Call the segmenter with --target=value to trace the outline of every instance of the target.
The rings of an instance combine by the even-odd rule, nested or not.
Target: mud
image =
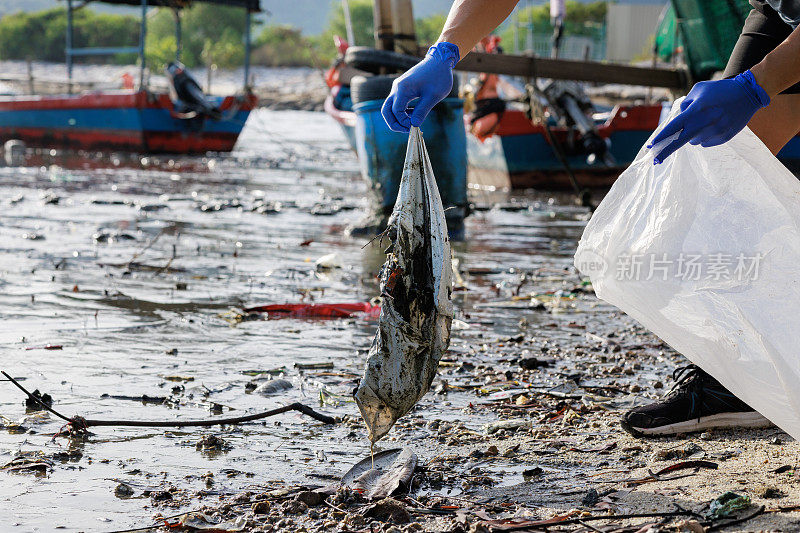
[[[375,449],[410,448],[419,459],[409,487],[388,499],[368,502],[360,492],[343,489],[321,498],[313,491],[337,483],[351,467],[369,456],[369,441],[351,394],[359,379],[376,325],[374,314],[333,319],[285,318],[270,320],[242,309],[276,303],[367,302],[378,294],[377,275],[384,257],[380,244],[342,237],[343,227],[362,216],[367,189],[337,127],[320,113],[261,111],[252,114],[237,153],[194,158],[37,154],[25,168],[0,168],[0,291],[2,367],[28,388],[50,396],[59,412],[95,418],[164,419],[236,416],[299,401],[345,421],[326,426],[294,412],[250,424],[198,429],[96,428],[84,437],[55,436],[65,423],[44,412],[27,410],[23,396],[6,381],[0,384],[0,485],[3,531],[113,531],[171,524],[188,530],[219,522],[216,530],[287,531],[487,531],[508,519],[536,521],[562,515],[573,521],[550,530],[591,530],[576,519],[603,531],[655,523],[668,532],[687,519],[701,521],[711,501],[729,490],[752,498],[746,514],[764,504],[766,513],[725,531],[797,530],[800,493],[796,481],[797,443],[777,429],[715,433],[641,442],[621,432],[617,419],[624,410],[665,392],[673,369],[686,361],[627,317],[599,301],[571,268],[571,257],[588,215],[565,199],[530,193],[474,198],[483,208],[467,222],[467,240],[453,246],[458,265],[452,340],[431,390]],[[587,521],[610,514],[675,512],[676,505],[697,515],[627,520]],[[273,379],[292,383],[263,397],[252,390]],[[654,475],[685,460],[716,464]],[[311,213],[316,205],[348,206],[323,216]],[[314,262],[335,252],[338,262],[321,271]],[[280,202],[280,210],[257,207]]]

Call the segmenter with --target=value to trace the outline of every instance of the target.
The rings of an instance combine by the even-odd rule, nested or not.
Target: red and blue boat
[[[640,149],[658,125],[662,111],[662,103],[640,103],[601,109],[588,96],[581,85],[572,81],[532,81],[523,88],[495,74],[483,73],[474,78],[467,87],[471,97],[470,113],[465,116],[465,124],[469,133],[468,144],[470,183],[475,188],[529,188],[549,190],[572,188],[577,191],[610,186],[622,170],[632,162]],[[478,44],[478,51],[494,54],[500,53],[500,38],[490,34]]]
[[[524,110],[512,109],[484,118],[497,123],[488,131],[478,131],[473,123],[468,139],[469,179],[472,187],[555,190],[573,188],[572,183],[556,150],[561,150],[571,171],[581,188],[602,188],[611,186],[622,170],[630,164],[657,126],[662,112],[662,104],[617,105],[611,111],[596,113],[592,117],[598,137],[607,143],[607,162],[603,164],[594,161],[583,148],[580,135],[576,135],[572,128],[556,124],[549,126],[551,138],[545,130],[545,125],[532,123]]]
[[[91,93],[72,96],[0,97],[0,140],[18,139],[33,147],[72,149],[76,150],[123,151],[146,153],[204,153],[210,151],[227,152],[232,150],[256,100],[253,95],[233,96],[211,99],[223,115],[221,119],[202,117],[183,118],[168,94],[158,94],[145,90]]]
[[[139,54],[140,70],[139,87],[124,90],[87,92],[81,94],[18,96],[0,96],[0,141],[18,139],[33,147],[104,151],[108,150],[147,153],[176,153],[183,154],[232,151],[251,111],[258,101],[248,86],[250,49],[250,23],[251,13],[260,11],[260,0],[196,0],[211,3],[244,8],[246,20],[244,88],[241,94],[219,97],[204,95],[199,86],[179,62],[181,46],[180,11],[190,3],[183,0],[102,0],[106,3],[141,6],[141,24],[140,41],[137,47],[72,48],[73,23],[73,0],[67,0],[66,52],[69,87],[72,88],[72,65],[75,57],[135,53]],[[169,66],[168,72],[177,98],[173,99],[169,94],[150,91],[145,85],[144,43],[146,32],[146,13],[149,6],[174,8],[176,15],[176,61]]]
[[[553,138],[549,138],[544,125],[532,123],[523,110],[507,110],[501,115],[488,118],[497,124],[486,134],[476,134],[474,127],[468,136],[469,180],[471,187],[495,189],[500,188],[554,190],[574,188],[562,162],[557,155],[557,149],[565,150],[567,163],[581,189],[609,188],[619,175],[634,159],[669,108],[660,103],[654,104],[618,105],[608,112],[597,113],[593,117],[598,135],[607,141],[608,164],[598,165],[581,149],[571,150],[579,139],[570,128],[554,125],[550,127]],[[792,139],[777,155],[778,159],[793,172],[800,175],[800,135]]]
[[[530,95],[518,90],[516,100],[501,99],[497,87],[500,78],[492,74],[481,74],[473,98],[468,98],[469,113],[461,113],[457,86],[422,130],[431,133],[437,147],[428,151],[440,159],[433,166],[445,205],[458,207],[467,202],[466,186],[477,189],[537,188],[544,190],[572,188],[577,191],[610,186],[622,170],[632,162],[638,151],[658,125],[662,110],[662,103],[622,105],[600,112],[576,83],[557,81],[543,87],[534,99],[540,100],[539,119],[531,116]],[[392,79],[373,73],[383,57],[399,65],[404,58],[409,68],[419,59],[381,51],[350,48],[338,42],[341,59],[327,74],[331,91],[325,105],[326,112],[339,123],[349,143],[359,155],[364,176],[381,196],[385,211],[393,204],[397,177],[390,174],[402,165],[402,141],[384,127],[379,112],[380,104],[389,92]],[[500,40],[490,36],[481,43],[484,51],[493,52]],[[447,211],[463,218],[465,209]]]
[[[403,167],[408,143],[408,134],[389,131],[380,113],[383,102],[389,93],[397,74],[381,74],[387,59],[394,59],[406,66],[413,66],[419,59],[392,52],[362,47],[351,47],[339,38],[337,45],[343,59],[328,71],[326,78],[331,90],[325,104],[325,110],[341,127],[350,145],[357,154],[362,175],[370,186],[371,213],[365,220],[349,228],[350,234],[369,234],[383,231],[396,201]],[[453,92],[433,109],[421,126],[428,153],[444,208],[451,239],[462,239],[464,232],[464,219],[468,213],[466,135],[463,120],[463,101],[459,98],[456,84]]]
[[[468,132],[469,176],[471,186],[481,188],[586,189],[610,187],[622,171],[629,166],[671,107],[670,102],[645,102],[633,104],[622,104],[603,109],[593,103],[576,83],[554,81],[536,86],[535,95],[527,94],[493,74],[479,74],[474,92],[474,110],[464,118]],[[800,169],[800,137],[795,137],[778,154],[779,160],[796,173]],[[481,52],[498,53],[499,38],[490,35],[480,43]],[[515,93],[516,101],[500,99],[500,92]],[[524,100],[526,109],[519,108]],[[538,100],[538,105],[530,105]]]

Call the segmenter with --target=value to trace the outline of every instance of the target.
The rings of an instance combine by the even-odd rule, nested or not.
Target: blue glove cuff
[[[433,57],[446,64],[452,69],[453,69],[460,59],[460,54],[457,46],[448,42],[442,41],[430,47],[426,55],[429,57]]]
[[[744,88],[755,104],[759,107],[767,107],[770,103],[770,98],[766,92],[757,82],[754,76],[750,70],[747,70],[733,78],[733,80],[740,84]]]

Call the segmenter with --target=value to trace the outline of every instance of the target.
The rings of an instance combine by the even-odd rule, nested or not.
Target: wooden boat
[[[555,80],[537,87],[534,97],[513,87],[502,87],[515,93],[517,105],[524,100],[528,105],[527,110],[512,107],[514,103],[501,99],[500,78],[495,74],[479,74],[473,91],[475,106],[471,116],[465,117],[468,134],[469,180],[471,187],[488,189],[507,188],[535,188],[549,190],[606,188],[611,186],[621,172],[628,167],[669,109],[669,104],[660,102],[618,105],[609,111],[600,113],[578,85],[571,86]],[[795,137],[777,156],[791,171],[800,171],[800,137]],[[485,54],[484,61],[493,56],[502,61],[509,58],[499,56],[499,37],[489,36],[481,41],[477,49]],[[531,121],[530,105],[540,108],[538,120]],[[641,73],[627,73],[642,80]],[[538,100],[538,105],[530,104]]]
[[[350,98],[350,91],[349,86],[338,84],[331,87],[331,91],[328,94],[324,103],[324,109],[327,114],[336,121],[343,133],[351,149],[357,153],[357,148],[355,132],[356,122],[356,116],[352,109],[352,102]]]
[[[360,47],[349,47],[340,40],[339,49],[344,58],[328,71],[326,78],[331,90],[324,105],[325,111],[340,125],[349,144],[358,156],[362,175],[371,188],[372,214],[363,222],[350,228],[350,234],[365,234],[383,231],[396,201],[408,140],[408,134],[389,131],[379,111],[397,76],[377,74],[382,61],[404,61],[414,65],[419,59],[387,51]],[[444,207],[451,239],[463,238],[464,219],[468,212],[466,138],[463,122],[463,101],[457,96],[457,90],[434,108],[421,127]]]
[[[183,118],[168,95],[140,90],[128,91],[90,93],[72,96],[0,97],[0,141],[20,139],[30,146],[82,150],[111,150],[150,153],[203,153],[209,151],[227,152],[232,150],[256,100],[252,94],[211,99],[223,115],[221,119],[198,116]]]
[[[506,110],[491,133],[481,138],[470,132],[467,138],[469,165],[469,182],[471,187],[490,189],[510,188],[515,189],[530,188],[548,190],[571,189],[573,185],[544,131],[544,125],[533,125],[522,110]],[[604,165],[590,162],[582,151],[568,153],[566,158],[581,188],[609,188],[622,171],[628,167],[657,126],[665,108],[661,104],[617,105],[611,112],[596,115],[597,131],[602,138],[608,140],[608,150],[614,164]],[[795,174],[800,174],[800,135],[792,139],[777,155],[778,159]],[[551,126],[551,130],[561,147],[575,146],[580,139],[569,139],[571,133],[567,127]]]
[[[248,87],[250,48],[250,13],[260,11],[260,0],[196,0],[211,3],[240,7],[246,11],[245,65],[245,82],[242,94],[223,97],[206,96],[180,63],[180,10],[191,3],[180,0],[101,0],[108,4],[141,5],[141,26],[140,41],[138,47],[72,48],[72,25],[73,0],[67,0],[67,23],[66,50],[69,87],[72,88],[72,67],[74,57],[132,53],[139,54],[140,72],[139,87],[126,90],[89,92],[84,94],[9,96],[0,97],[0,141],[18,139],[33,147],[185,154],[213,151],[227,152],[232,150],[247,119],[257,100]],[[176,12],[176,60],[168,69],[177,98],[173,100],[168,93],[151,92],[145,85],[144,39],[146,32],[146,12],[148,6],[170,7]]]
[[[472,186],[515,189],[530,188],[553,190],[571,188],[572,184],[544,129],[544,125],[532,123],[524,111],[513,109],[502,113],[490,134],[476,135],[472,130],[468,136],[469,180]],[[582,188],[600,188],[610,186],[622,170],[631,163],[642,146],[658,125],[662,110],[661,104],[643,105],[617,105],[611,112],[594,115],[598,136],[607,141],[611,164],[592,162],[581,146],[581,138],[568,128],[556,125],[550,126],[551,133],[564,151],[569,166]]]

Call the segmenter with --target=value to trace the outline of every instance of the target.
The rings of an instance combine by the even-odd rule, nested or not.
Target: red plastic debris
[[[63,345],[56,345],[48,344],[46,345],[38,346],[26,347],[25,350],[27,351],[40,349],[47,350],[61,350],[63,349]]]
[[[272,317],[321,318],[348,318],[358,314],[378,314],[381,306],[372,304],[369,302],[353,303],[315,304],[277,304],[253,307],[244,309],[246,313],[267,313]]]

